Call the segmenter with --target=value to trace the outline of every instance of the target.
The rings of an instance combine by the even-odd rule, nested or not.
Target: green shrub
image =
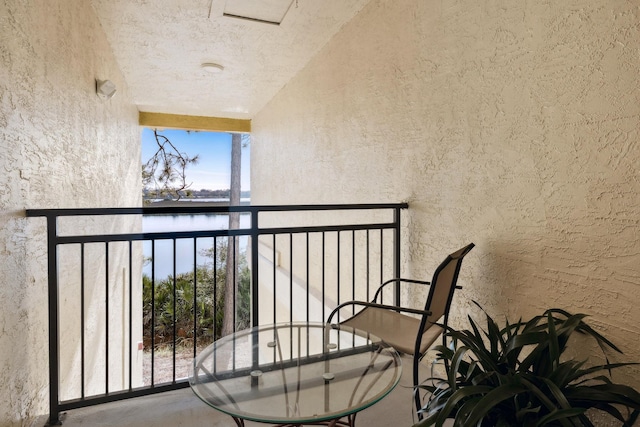
[[[175,275],[175,291],[173,275],[161,280],[156,280],[155,286],[147,275],[143,275],[143,336],[145,348],[151,346],[153,330],[153,341],[156,347],[173,343],[175,322],[176,344],[191,344],[195,338],[201,344],[209,343],[220,336],[223,320],[225,283],[226,275],[224,261],[226,249],[222,247],[217,250],[219,255],[214,269],[213,263],[197,267],[194,281],[194,271]],[[250,323],[250,273],[244,252],[238,259],[238,291],[236,297],[236,328],[241,329],[248,327]],[[195,284],[195,305],[194,302],[194,282]]]

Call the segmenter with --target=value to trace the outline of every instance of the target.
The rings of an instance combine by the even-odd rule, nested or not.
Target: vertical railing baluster
[[[400,216],[401,215],[400,208],[395,208],[393,211],[393,218],[395,226],[394,229],[394,241],[393,239],[394,254],[393,261],[394,277],[399,278],[401,275],[401,269],[400,260],[401,252],[400,247],[401,239]],[[400,286],[398,282],[395,282],[394,287],[395,292],[394,295],[394,305],[399,306],[400,304]]]
[[[277,262],[276,258],[277,254],[276,247],[276,235],[274,232],[272,241],[273,247],[273,322],[271,322],[275,324],[277,319],[276,312],[277,302],[276,298],[277,286]]]
[[[290,349],[289,356],[289,360],[292,360],[293,358],[293,350],[294,346],[293,335],[293,328],[286,328],[289,329],[289,351]],[[298,386],[300,383],[301,382],[298,382]]]
[[[258,210],[251,210],[251,232],[250,236],[251,242],[251,264],[252,268],[251,277],[251,322],[253,327],[258,326],[259,320],[259,302],[258,298],[259,286],[259,274],[258,270],[259,262],[259,239]],[[253,335],[254,344],[252,347],[252,368],[257,369],[259,365],[259,335],[257,331]]]
[[[340,296],[341,294],[341,285],[340,281],[341,269],[341,242],[340,231],[337,231],[336,244],[336,281],[337,287],[336,306],[340,305],[341,300]]]
[[[198,318],[197,293],[197,240],[195,237],[193,240],[193,306],[193,329],[192,333],[193,341],[193,357],[195,357],[197,353],[197,340]],[[214,275],[215,273],[215,263],[214,265]]]
[[[325,233],[323,230],[322,235],[322,242],[321,246],[322,260],[321,283],[322,287],[321,303],[322,317],[323,321],[326,321],[325,310],[325,300],[326,296],[325,287],[325,269],[326,265],[325,256]],[[338,320],[340,319],[335,319]]]
[[[80,315],[81,345],[80,349],[81,357],[81,398],[84,399],[85,395],[85,247],[83,242],[80,245],[81,254],[80,259],[80,285],[81,311]]]
[[[293,262],[293,233],[289,233],[289,292],[289,299],[290,303],[289,312],[289,323],[293,322],[293,273],[294,269]]]
[[[234,306],[232,311],[233,315],[233,331],[235,332],[237,328],[238,292],[238,283],[237,270],[238,266],[236,256],[236,237],[231,235],[227,238],[229,243],[229,238],[232,242],[232,272],[233,294],[233,300]],[[229,262],[229,260],[226,261]]]
[[[380,283],[383,283],[385,281],[384,274],[384,248],[383,235],[383,231],[384,230],[380,229],[380,279]],[[384,303],[384,292],[382,292],[380,297],[381,299],[381,303]]]
[[[370,289],[371,285],[370,280],[370,230],[366,230],[366,301],[370,301]]]
[[[213,241],[213,264],[214,274],[213,272],[214,280],[214,297],[212,319],[213,317],[213,339],[215,342],[218,338],[217,331],[218,324],[217,323],[217,318],[216,314],[218,309],[217,301],[218,303],[217,290],[218,289],[217,272],[217,238],[218,237],[214,236]]]
[[[351,241],[352,249],[352,294],[351,298],[352,300],[356,300],[356,263],[355,238],[356,240],[355,234],[355,230],[352,230],[352,243]],[[352,306],[352,312],[356,313],[355,312],[355,306]]]
[[[85,306],[84,295],[85,289],[84,282],[84,243],[80,243],[80,398],[84,400],[85,364],[85,321],[84,304]]]
[[[109,394],[109,325],[109,267],[110,269],[109,260],[109,243],[105,241],[105,340],[106,344],[105,359],[105,394]]]
[[[356,300],[356,253],[355,249],[356,243],[356,239],[355,230],[352,230],[351,244],[352,248],[352,293],[351,300]],[[355,334],[350,334],[352,339],[352,347],[355,347],[356,343],[355,344],[356,338]],[[352,314],[355,314],[355,304],[352,308]]]
[[[172,308],[172,382],[175,382],[176,376],[176,346],[177,338],[176,340],[177,331],[176,324],[177,316],[176,318],[177,298],[177,253],[177,249],[176,238],[172,239],[173,257],[173,266],[172,264],[173,272],[172,288],[173,293]]]
[[[309,322],[310,318],[310,285],[309,280],[310,282],[309,261],[310,261],[309,254],[310,249],[309,236],[309,232],[305,232],[306,240],[306,276],[305,280],[306,286],[306,322]],[[308,344],[307,346],[307,355],[308,353]]]
[[[151,309],[151,313],[150,334],[151,340],[150,347],[151,345],[150,360],[150,385],[153,386],[155,385],[155,364],[154,366],[155,358],[155,246],[156,242],[154,238],[151,242]]]
[[[129,272],[129,337],[128,344],[129,350],[128,349],[129,380],[128,378],[129,390],[131,391],[133,387],[132,384],[132,369],[133,337],[133,333],[132,329],[133,321],[133,257],[133,241],[131,240],[128,242],[129,246],[129,266],[128,264]]]

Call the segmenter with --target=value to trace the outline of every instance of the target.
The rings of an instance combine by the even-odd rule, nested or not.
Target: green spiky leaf
[[[609,363],[607,350],[622,353],[613,343],[585,323],[586,314],[572,314],[562,309],[554,308],[526,321],[511,323],[507,320],[502,328],[484,311],[486,327],[482,328],[469,316],[470,329],[458,330],[445,326],[445,337],[452,344],[436,346],[437,363],[443,364],[447,369],[445,378],[429,377],[429,385],[421,385],[419,389],[430,393],[422,412],[428,416],[415,426],[442,426],[446,419],[453,418],[455,426],[498,426],[502,425],[588,427],[593,425],[584,412],[590,409],[605,412],[621,421],[623,426],[631,426],[640,416],[640,393],[630,386],[613,383],[610,376],[612,370],[636,363]],[[574,334],[580,334],[592,339],[605,355],[606,364],[587,366],[587,360],[565,360],[563,354]]]

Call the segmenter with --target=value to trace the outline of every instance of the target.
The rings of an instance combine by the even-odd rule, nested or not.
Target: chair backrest
[[[475,245],[471,242],[470,244],[447,256],[443,262],[438,266],[433,275],[425,308],[425,311],[430,311],[432,314],[423,316],[419,330],[422,331],[419,336],[433,323],[438,321],[444,315],[446,324],[461,265],[464,257]]]

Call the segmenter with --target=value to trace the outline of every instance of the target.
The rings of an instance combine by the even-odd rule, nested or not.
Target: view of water
[[[182,215],[145,215],[142,220],[143,232],[148,233],[154,232],[219,230],[228,228],[228,214],[204,214],[192,215],[184,214]],[[172,240],[155,240],[155,279],[161,279],[173,274],[173,257],[174,249]],[[194,239],[178,239],[175,246],[176,258],[176,275],[194,270]],[[202,252],[213,247],[213,238],[199,238],[196,243],[195,257],[197,265],[212,264],[212,258],[205,256]],[[240,214],[240,228],[250,228],[250,214]],[[145,259],[149,259],[152,255],[152,242],[145,240],[143,249]],[[248,237],[240,237],[240,253],[245,252],[248,241]],[[143,268],[143,273],[151,277],[152,264],[148,261]]]

